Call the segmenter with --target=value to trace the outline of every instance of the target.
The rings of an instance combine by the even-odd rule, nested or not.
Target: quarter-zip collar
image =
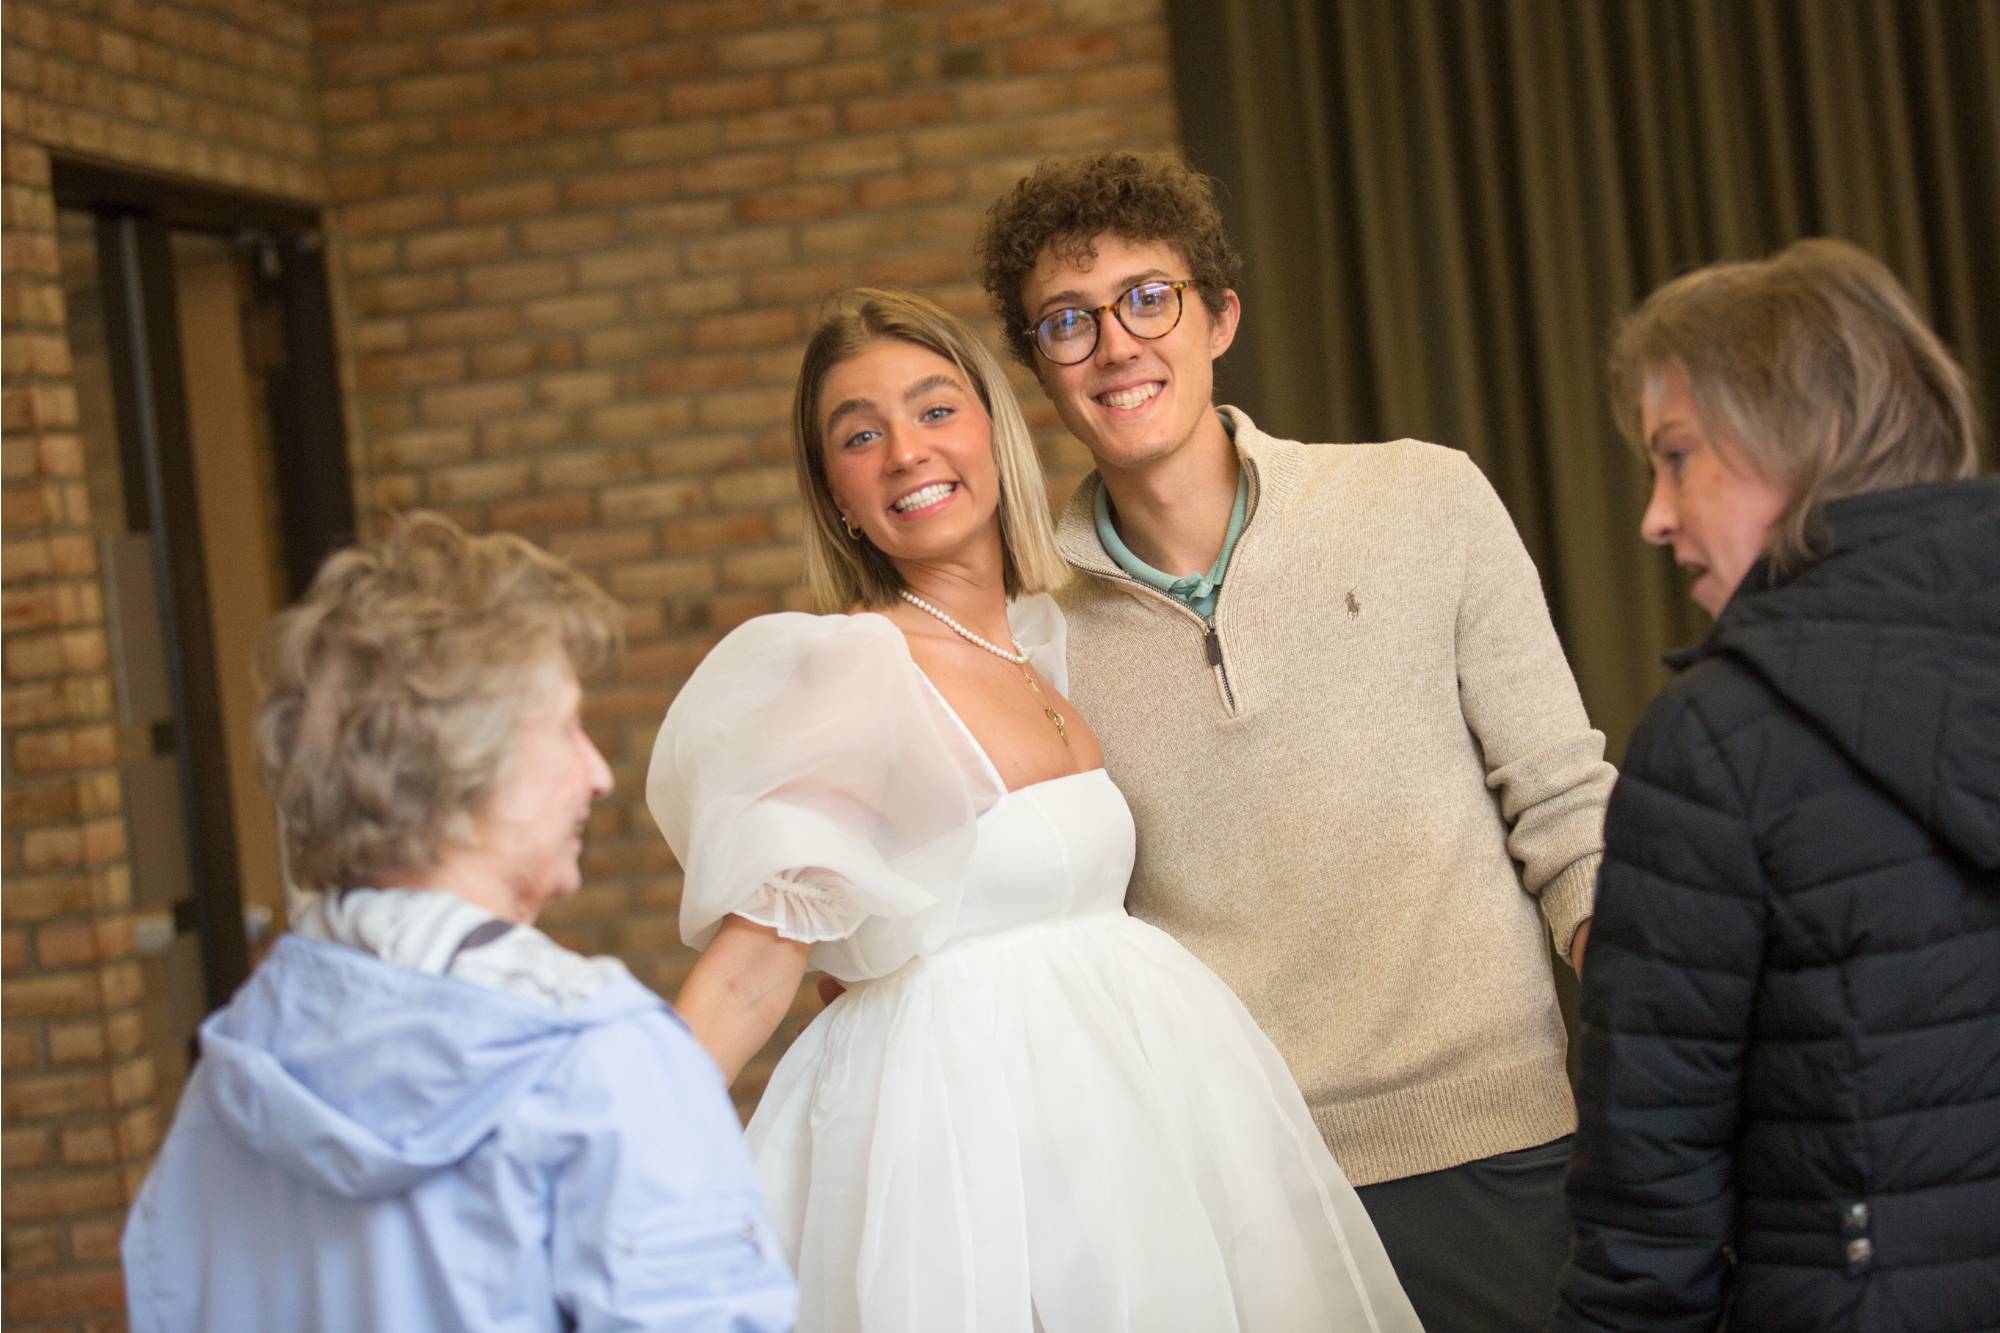
[[[1296,483],[1296,462],[1270,446],[1269,440],[1241,410],[1228,406],[1217,408],[1231,434],[1248,486],[1245,522],[1230,559],[1238,568],[1256,542],[1256,521],[1266,496],[1279,506]],[[1068,563],[1083,573],[1125,582],[1138,589],[1146,586],[1126,573],[1108,553],[1098,535],[1095,516],[1098,491],[1104,486],[1101,475],[1094,470],[1080,483],[1056,520],[1057,546]]]

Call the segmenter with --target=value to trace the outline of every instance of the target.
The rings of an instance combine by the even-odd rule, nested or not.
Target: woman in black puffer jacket
[[[1762,263],[1715,265],[1663,287],[1622,327],[1611,366],[1621,426],[1649,455],[1656,483],[1641,531],[1694,573],[1692,596],[1719,619],[1634,733],[1613,799],[1582,1002],[1580,1121],[1568,1185],[1576,1237],[1554,1325],[1561,1330],[1715,1330],[1726,1315],[1732,1333],[2000,1329],[2000,479],[1980,478],[1965,378],[1884,267],[1848,244],[1808,240]]]

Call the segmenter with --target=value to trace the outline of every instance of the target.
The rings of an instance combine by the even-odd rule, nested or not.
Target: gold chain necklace
[[[954,632],[968,641],[1017,667],[1029,689],[1034,693],[1044,715],[1054,728],[1065,747],[1069,745],[1065,719],[1047,700],[1028,665],[1028,656],[1018,643],[1011,640],[1013,651],[1009,652],[965,627],[943,610],[905,589],[899,589],[900,596],[909,603],[937,619]]]

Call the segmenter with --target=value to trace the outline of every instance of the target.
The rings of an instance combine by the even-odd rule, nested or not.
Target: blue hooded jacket
[[[202,1025],[202,1053],[167,1139],[129,1218],[123,1244],[128,1303],[133,1330],[479,1330],[671,1330],[766,1333],[793,1327],[797,1299],[718,1070],[660,998],[623,973],[567,1011],[485,987],[392,965],[358,949],[286,935],[231,1003]]]

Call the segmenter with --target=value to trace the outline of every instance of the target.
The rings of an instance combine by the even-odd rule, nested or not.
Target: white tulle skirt
[[[1321,1141],[1284,1063],[1233,994],[1169,936],[1118,912],[1033,925],[969,941],[848,992],[807,1028],[780,1064],[748,1130],[769,1205],[799,1277],[802,1333],[1200,1333],[1418,1329],[1419,1325],[1358,1199]]]

